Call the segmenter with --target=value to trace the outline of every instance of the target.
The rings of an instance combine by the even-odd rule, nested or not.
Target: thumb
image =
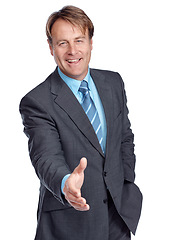
[[[74,173],[80,174],[83,173],[87,166],[87,160],[84,156],[83,158],[81,158],[79,165],[75,168]]]

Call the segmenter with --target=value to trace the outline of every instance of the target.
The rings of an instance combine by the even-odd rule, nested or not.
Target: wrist
[[[64,194],[63,190],[65,185],[66,180],[68,179],[71,174],[68,174],[64,176],[61,183],[61,192]]]

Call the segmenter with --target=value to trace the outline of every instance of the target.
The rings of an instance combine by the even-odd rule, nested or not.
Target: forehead
[[[69,37],[86,36],[87,38],[88,34],[88,29],[84,30],[81,26],[71,24],[71,23],[67,21],[62,19],[57,19],[59,20],[56,20],[52,27],[51,32],[52,38],[57,38],[62,36],[64,37],[71,38]]]

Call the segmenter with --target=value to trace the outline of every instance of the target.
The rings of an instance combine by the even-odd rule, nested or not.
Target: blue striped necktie
[[[102,133],[101,124],[97,110],[93,101],[91,97],[90,96],[88,85],[88,82],[84,80],[83,80],[80,85],[79,90],[83,95],[83,99],[81,104],[92,125],[96,134],[102,149],[103,151],[103,138]]]

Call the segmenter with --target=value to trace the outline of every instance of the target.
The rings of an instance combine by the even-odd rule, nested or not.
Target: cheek
[[[87,55],[86,53],[87,59],[88,60],[90,60],[91,54],[91,50],[88,50]]]
[[[53,55],[56,61],[57,61],[61,62],[63,59],[63,58],[62,54],[58,51],[54,50],[56,51],[53,51]]]

